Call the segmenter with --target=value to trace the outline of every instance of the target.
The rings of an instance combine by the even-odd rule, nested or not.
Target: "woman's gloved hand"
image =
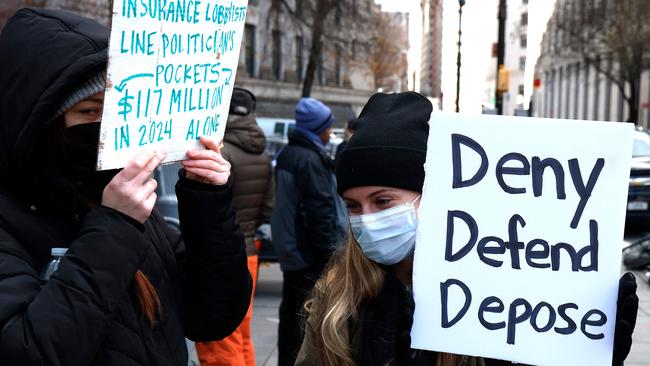
[[[617,314],[616,318],[612,366],[621,366],[629,353],[632,343],[632,334],[635,326],[638,308],[638,298],[636,294],[637,285],[635,277],[632,273],[628,272],[621,277],[619,284],[619,289],[617,303]]]

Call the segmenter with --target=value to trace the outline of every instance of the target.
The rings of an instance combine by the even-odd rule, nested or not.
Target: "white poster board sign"
[[[416,305],[412,330],[412,348],[501,359],[536,365],[611,365],[618,285],[633,135],[632,124],[489,116],[466,116],[434,113],[431,118],[422,202],[419,211],[419,223],[413,276]]]
[[[114,0],[112,28],[110,39],[107,83],[101,129],[98,170],[121,168],[137,154],[148,149],[168,152],[167,162],[185,159],[186,150],[199,148],[199,136],[223,137],[233,88],[247,11],[247,0],[214,0],[168,1]]]

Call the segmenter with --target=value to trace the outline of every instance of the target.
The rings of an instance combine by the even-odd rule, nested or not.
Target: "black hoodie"
[[[187,365],[187,355],[184,336],[197,340],[212,340],[225,337],[237,327],[248,308],[251,284],[247,269],[243,239],[231,207],[232,191],[231,186],[215,187],[181,178],[177,186],[182,236],[170,230],[156,212],[142,225],[109,208],[100,206],[83,213],[73,209],[74,197],[61,175],[47,148],[51,118],[67,95],[84,81],[106,67],[109,30],[93,21],[64,11],[22,9],[8,22],[0,37],[0,365]],[[145,319],[134,291],[133,280],[136,270],[141,270],[155,287],[162,305],[153,329]],[[39,281],[39,271],[47,264],[51,247],[70,247],[56,272],[48,282]]]

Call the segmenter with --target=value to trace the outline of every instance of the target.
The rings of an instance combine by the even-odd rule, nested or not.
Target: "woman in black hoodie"
[[[15,14],[0,34],[0,229],[0,365],[187,365],[187,353],[184,337],[199,341],[222,339],[236,328],[247,310],[251,290],[243,239],[231,206],[230,166],[221,156],[214,140],[202,139],[206,151],[189,151],[177,188],[182,235],[169,229],[153,208],[156,183],[148,177],[165,155],[152,153],[139,155],[121,171],[94,172],[102,101],[102,76],[107,63],[108,29],[91,20],[63,11],[24,9]],[[52,247],[69,248],[57,271],[46,281],[38,274],[47,265]]]

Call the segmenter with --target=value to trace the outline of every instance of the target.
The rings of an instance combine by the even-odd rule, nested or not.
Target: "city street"
[[[282,274],[277,264],[263,264],[260,269],[258,285],[255,297],[252,326],[253,338],[255,345],[258,366],[277,366],[277,338],[278,308],[281,300]],[[640,299],[638,316],[634,336],[634,343],[630,354],[624,365],[629,366],[650,366],[650,287],[647,283],[643,283],[643,273],[635,272],[639,285],[637,293]],[[626,229],[625,241],[629,242],[644,235],[644,231],[637,227]]]

